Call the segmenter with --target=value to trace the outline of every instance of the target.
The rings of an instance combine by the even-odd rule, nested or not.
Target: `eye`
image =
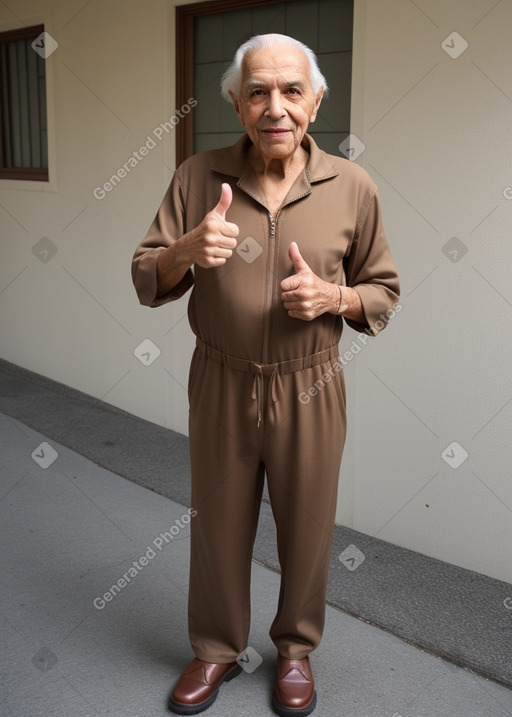
[[[250,96],[260,96],[264,94],[263,91],[264,90],[258,89],[252,91]]]
[[[298,95],[300,94],[298,90],[299,89],[293,88],[287,88],[287,93],[294,95]]]

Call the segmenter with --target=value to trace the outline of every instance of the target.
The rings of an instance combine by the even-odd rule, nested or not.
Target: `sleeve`
[[[133,281],[140,303],[147,306],[156,307],[180,298],[194,284],[194,276],[190,268],[181,280],[168,294],[157,298],[157,263],[159,255],[185,233],[184,204],[178,172],[174,172],[173,178],[161,204],[156,216],[145,237],[137,248],[133,256],[131,269]]]
[[[347,324],[357,332],[368,331],[375,336],[387,325],[390,313],[398,303],[400,290],[397,270],[391,254],[383,226],[379,198],[375,185],[360,212],[355,234],[348,256],[345,261],[346,284],[356,290],[360,296],[367,323],[362,324],[346,319]]]

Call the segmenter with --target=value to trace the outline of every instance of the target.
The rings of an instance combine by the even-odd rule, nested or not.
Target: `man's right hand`
[[[182,279],[190,267],[194,264],[206,269],[221,266],[230,258],[237,245],[236,237],[239,233],[238,225],[226,221],[226,213],[232,203],[232,191],[229,184],[223,183],[219,202],[212,210],[208,212],[200,224],[194,229],[184,235],[173,244],[160,253],[157,262],[157,298],[164,296],[170,292]]]
[[[223,183],[219,202],[212,210],[208,212],[202,221],[197,227],[182,238],[184,252],[186,252],[190,260],[190,264],[195,264],[206,269],[223,265],[231,256],[237,245],[236,237],[239,233],[239,228],[236,224],[226,221],[226,214],[232,202],[232,190],[229,184]]]

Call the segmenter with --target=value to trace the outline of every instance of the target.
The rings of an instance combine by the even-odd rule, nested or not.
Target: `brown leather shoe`
[[[316,706],[316,695],[309,657],[298,660],[291,660],[278,655],[278,677],[272,703],[274,711],[281,717],[306,717],[312,713]]]
[[[196,658],[183,672],[169,699],[168,707],[173,712],[180,715],[192,715],[200,713],[210,707],[216,699],[219,689],[222,683],[230,680],[239,675],[242,669],[236,662],[225,664],[209,663]]]

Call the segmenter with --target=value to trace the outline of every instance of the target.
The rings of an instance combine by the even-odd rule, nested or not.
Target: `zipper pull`
[[[273,238],[275,235],[275,222],[271,214],[269,212],[270,228],[270,236]]]

